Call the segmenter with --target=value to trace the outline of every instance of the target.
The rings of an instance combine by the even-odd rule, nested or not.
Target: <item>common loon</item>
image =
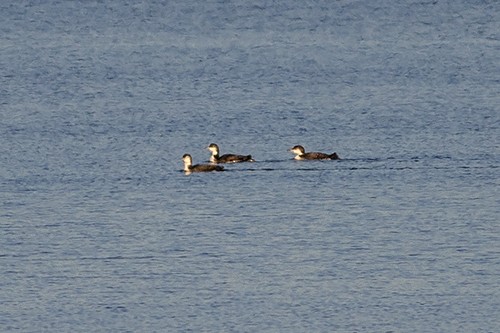
[[[251,155],[243,155],[227,154],[220,156],[219,153],[219,148],[217,144],[213,143],[211,143],[207,148],[212,154],[210,158],[210,162],[215,163],[227,163],[250,162],[254,162],[254,160]]]
[[[340,158],[337,153],[328,154],[317,152],[310,152],[306,153],[304,147],[300,145],[297,145],[288,150],[297,155],[293,159],[300,160],[336,160],[340,159]]]
[[[215,165],[207,164],[202,164],[192,165],[192,159],[191,155],[187,154],[184,154],[182,158],[182,159],[184,163],[184,170],[186,173],[197,172],[201,172],[220,171],[224,171],[224,167]]]

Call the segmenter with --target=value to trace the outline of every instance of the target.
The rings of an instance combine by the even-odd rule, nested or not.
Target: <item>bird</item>
[[[292,147],[289,151],[297,155],[293,159],[300,160],[336,160],[340,159],[340,158],[337,153],[327,154],[319,152],[310,152],[306,153],[304,147],[300,145],[295,145],[297,146]]]
[[[192,165],[192,158],[190,154],[184,154],[182,158],[182,159],[184,163],[184,170],[186,173],[199,172],[223,171],[224,171],[224,167],[216,165],[208,164],[202,164]]]
[[[249,162],[253,162],[255,161],[252,157],[251,155],[243,155],[229,154],[225,154],[221,156],[219,154],[219,148],[217,144],[213,143],[211,143],[207,148],[212,154],[210,158],[210,162],[213,163],[228,163]]]

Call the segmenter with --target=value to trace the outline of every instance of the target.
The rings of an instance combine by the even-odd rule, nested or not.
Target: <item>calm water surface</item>
[[[127,2],[5,1],[0,7],[0,331],[6,332],[500,332],[500,235],[499,218],[500,4],[496,1],[403,1],[395,4],[391,1],[337,1],[269,3],[263,1]],[[227,172],[186,176],[182,171],[182,154],[191,153],[195,163],[208,161],[207,144],[217,142],[223,153],[252,154],[256,162],[226,166]],[[338,152],[342,161],[294,161],[287,149],[298,143],[313,151]]]

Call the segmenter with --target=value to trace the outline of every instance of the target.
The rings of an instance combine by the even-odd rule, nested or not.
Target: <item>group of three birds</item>
[[[254,162],[255,160],[249,155],[225,154],[221,156],[218,145],[212,142],[207,148],[211,153],[210,162],[213,164],[202,164],[192,165],[192,156],[188,154],[184,154],[182,159],[184,163],[184,171],[188,173],[197,172],[224,171],[224,167],[216,164],[225,163]],[[288,150],[296,155],[293,159],[300,160],[336,160],[340,159],[337,153],[328,154],[319,152],[310,152],[306,153],[304,147],[300,145],[297,145]]]

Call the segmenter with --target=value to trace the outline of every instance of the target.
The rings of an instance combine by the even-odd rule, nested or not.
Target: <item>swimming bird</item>
[[[184,163],[184,170],[186,173],[197,172],[203,172],[220,171],[224,171],[224,167],[215,165],[207,164],[202,164],[192,165],[192,159],[191,155],[187,154],[184,154],[182,158],[182,159]]]
[[[337,160],[341,158],[335,152],[331,154],[327,154],[318,152],[310,152],[306,153],[304,147],[300,145],[295,145],[297,146],[292,147],[289,151],[297,155],[293,159],[300,160]]]
[[[207,148],[212,154],[210,158],[210,162],[215,163],[227,163],[250,162],[254,162],[254,160],[251,155],[243,155],[227,154],[220,156],[219,153],[219,148],[217,144],[213,143],[211,143]]]

